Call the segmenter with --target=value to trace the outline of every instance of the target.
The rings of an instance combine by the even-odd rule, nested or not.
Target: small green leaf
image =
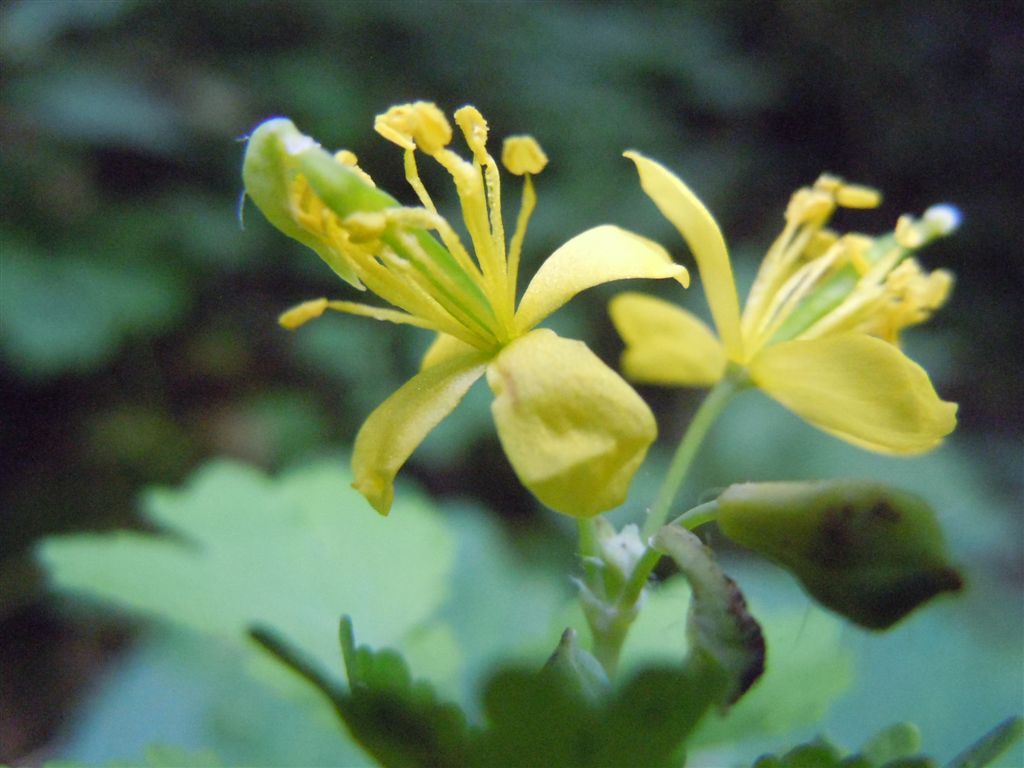
[[[808,592],[819,602],[863,626],[874,629],[888,628],[925,602],[943,592],[961,590],[962,576],[948,564],[942,533],[928,504],[919,496],[878,483],[853,480],[834,480],[820,482],[748,483],[730,486],[718,499],[718,523],[723,533],[734,541],[774,560],[797,576]]]
[[[754,762],[753,768],[838,768],[842,763],[842,754],[840,749],[826,738],[819,737],[814,740],[797,746],[780,756],[772,755],[763,755]]]
[[[722,704],[732,704],[748,690],[764,671],[765,645],[761,629],[747,609],[745,600],[734,581],[725,575],[714,560],[710,551],[694,534],[682,528],[665,525],[655,537],[654,545],[672,557],[690,582],[693,594],[687,628],[690,647],[688,664],[716,663],[729,677],[730,683]]]
[[[402,656],[393,650],[374,651],[365,646],[356,646],[351,622],[346,616],[340,623],[340,640],[349,682],[347,691],[301,652],[278,637],[270,630],[259,628],[252,630],[252,637],[268,651],[323,692],[357,741],[382,765],[392,767],[460,766],[466,763],[467,724],[464,714],[456,705],[439,700],[430,684],[414,680]]]
[[[989,765],[1024,736],[1024,717],[1016,716],[1007,719],[961,753],[948,764],[947,768],[982,768]]]
[[[916,726],[910,723],[900,723],[889,727],[874,736],[863,749],[863,755],[870,760],[872,764],[882,765],[895,760],[912,756],[919,752],[922,743],[920,731]]]
[[[781,764],[787,768],[832,768],[839,765],[842,758],[840,751],[835,745],[823,738],[819,738],[818,740],[795,747],[781,757]]]
[[[484,690],[484,710],[489,726],[474,739],[471,764],[480,768],[492,766],[545,766],[551,768],[603,768],[607,766],[643,766],[647,768],[666,768],[679,765],[686,740],[706,712],[722,699],[728,680],[717,665],[663,666],[642,668],[622,686],[600,701],[589,700],[577,685],[567,685],[564,677],[548,666],[539,672],[517,669],[504,670],[491,677]]]
[[[649,766],[677,766],[682,764],[683,750],[691,734],[707,713],[724,698],[731,681],[718,665],[689,665],[685,667],[651,667],[640,670],[605,707],[595,767],[626,765]]]

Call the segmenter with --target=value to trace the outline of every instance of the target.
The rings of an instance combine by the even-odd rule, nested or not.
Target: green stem
[[[666,523],[673,504],[700,446],[714,422],[736,394],[750,385],[745,373],[730,372],[712,388],[698,409],[675,452],[654,504],[642,530],[642,539],[646,541]]]
[[[680,526],[692,531],[699,527],[716,519],[719,509],[718,499],[704,503],[690,509],[669,523],[671,525]]]
[[[647,543],[667,521],[669,513],[699,448],[712,425],[735,395],[751,384],[743,369],[733,368],[707,395],[695,414],[676,451],[641,535]],[[593,637],[593,653],[611,677],[614,673],[629,629],[636,616],[638,602],[651,574],[661,558],[661,553],[649,546],[615,595],[593,593],[606,603],[606,610],[594,618],[588,615]],[[713,520],[717,512],[717,503],[711,502],[692,509],[673,522],[691,529]],[[580,522],[580,550],[584,558],[597,549],[596,532],[591,523]],[[586,569],[587,559],[585,559],[585,574],[593,592],[597,580],[591,569]]]
[[[579,540],[579,552],[582,560],[584,573],[584,580],[588,588],[598,597],[604,598],[603,581],[600,565],[595,560],[601,556],[598,550],[597,534],[593,519],[580,519],[578,520]]]
[[[641,558],[624,586],[618,602],[621,605],[630,606],[635,604],[654,569],[662,557],[662,553],[650,546]],[[670,523],[672,525],[679,525],[691,531],[715,519],[718,512],[718,504],[716,499],[693,508],[684,513]]]

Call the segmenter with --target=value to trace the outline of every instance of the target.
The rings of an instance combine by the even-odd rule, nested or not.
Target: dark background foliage
[[[884,190],[885,206],[842,223],[869,231],[883,231],[904,211],[919,212],[934,202],[954,201],[966,216],[961,232],[926,253],[928,265],[950,267],[958,278],[954,299],[914,343],[945,396],[961,403],[958,437],[976,453],[986,481],[1011,500],[1022,496],[1024,417],[1022,204],[1024,79],[1024,13],[1018,2],[853,2],[533,3],[25,0],[0,6],[0,215],[3,417],[0,561],[1,759],[18,759],[47,742],[76,691],[125,638],[120,630],[72,624],[52,613],[30,558],[32,544],[47,533],[131,525],[135,496],[144,485],[176,483],[211,455],[233,455],[273,468],[351,441],[363,417],[410,373],[427,339],[367,321],[336,316],[289,335],[273,322],[281,310],[302,299],[347,292],[312,255],[271,230],[251,206],[239,227],[241,137],[267,115],[285,114],[327,146],[352,148],[380,185],[407,198],[398,152],[372,132],[373,115],[400,101],[429,98],[448,110],[473,102],[490,121],[495,137],[531,131],[553,160],[538,182],[540,206],[527,243],[526,273],[559,243],[587,227],[608,220],[659,238],[688,263],[679,239],[641,193],[621,150],[637,147],[686,177],[715,213],[745,273],[774,235],[789,193],[825,169]],[[427,441],[408,472],[435,494],[470,493],[520,525],[546,518],[517,486],[498,449],[484,401]],[[611,292],[596,290],[558,320],[612,362],[619,348],[602,308]],[[650,392],[667,435],[693,402],[689,393]],[[1020,557],[1002,565],[1009,580],[1020,580]]]

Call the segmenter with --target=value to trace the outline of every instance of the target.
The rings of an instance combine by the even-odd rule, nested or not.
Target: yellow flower
[[[356,437],[353,456],[354,485],[382,515],[390,510],[396,473],[429,432],[456,407],[472,384],[485,375],[495,397],[491,408],[501,443],[518,477],[540,500],[559,512],[585,518],[620,504],[657,431],[652,414],[632,388],[582,343],[534,327],[584,288],[624,278],[674,278],[688,285],[688,275],[658,244],[609,224],[590,229],[561,246],[542,264],[516,306],[517,276],[526,226],[536,202],[531,178],[548,162],[538,143],[526,135],[507,139],[501,159],[507,170],[524,178],[522,205],[514,232],[506,244],[498,166],[486,147],[488,126],[476,108],[464,107],[453,115],[473,155],[469,162],[448,148],[453,132],[444,114],[432,103],[418,102],[393,108],[376,118],[376,131],[404,149],[406,177],[419,198],[420,207],[405,207],[375,187],[351,153],[328,154],[283,117],[261,124],[249,139],[243,171],[247,193],[277,228],[314,249],[335,272],[359,290],[367,288],[393,307],[323,299],[307,302],[281,315],[280,324],[292,329],[330,309],[434,330],[439,334],[424,358],[420,371],[371,414]],[[450,224],[437,211],[417,170],[416,150],[433,158],[453,178],[475,259]]]
[[[893,233],[875,238],[854,234],[838,235],[824,227],[837,207],[869,208],[881,202],[877,192],[827,176],[795,193],[787,209],[785,227],[764,258],[741,315],[726,244],[713,217],[683,182],[659,164],[636,153],[626,153],[637,165],[643,189],[686,240],[697,262],[718,336],[690,313],[664,301],[633,293],[614,298],[609,312],[626,345],[622,367],[630,380],[665,385],[708,386],[722,379],[728,369],[743,371],[753,384],[816,427],[863,448],[889,454],[916,454],[936,447],[955,427],[957,405],[939,399],[926,372],[902,353],[897,345],[901,329],[924,321],[947,300],[953,277],[941,269],[927,274],[910,254],[931,240],[955,230],[960,216],[951,206],[934,206],[919,220],[902,216]]]

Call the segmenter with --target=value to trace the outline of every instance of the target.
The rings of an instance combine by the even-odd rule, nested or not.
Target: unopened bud
[[[930,506],[917,495],[873,482],[849,480],[817,482],[752,483],[730,486],[719,498],[718,523],[723,533],[734,541],[768,557],[793,573],[816,600],[859,624],[872,629],[887,629],[920,605],[942,592],[956,592],[963,586],[960,574],[948,564],[942,533]]]

